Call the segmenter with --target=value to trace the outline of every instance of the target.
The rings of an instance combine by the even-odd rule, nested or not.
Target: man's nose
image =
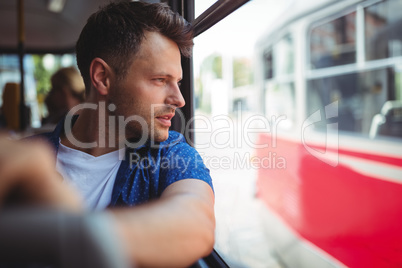
[[[166,100],[166,104],[173,105],[179,108],[183,107],[185,105],[185,101],[178,84],[175,83],[174,82],[170,88],[170,90],[168,98]]]

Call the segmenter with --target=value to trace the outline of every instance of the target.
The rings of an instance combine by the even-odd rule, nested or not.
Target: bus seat
[[[402,101],[388,101],[382,106],[381,113],[374,116],[372,122],[370,130],[370,138],[374,138],[380,135],[386,136],[397,137],[402,138]]]
[[[18,83],[10,83],[10,82],[5,85],[2,98],[3,98],[2,112],[5,119],[7,128],[11,130],[19,130],[20,126],[20,88]]]

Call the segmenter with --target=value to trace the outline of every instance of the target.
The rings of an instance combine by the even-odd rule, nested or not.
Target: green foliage
[[[215,56],[212,60],[212,70],[213,72],[216,76],[216,78],[222,78],[222,56],[218,55],[220,56]]]
[[[33,55],[34,65],[34,77],[36,81],[36,87],[38,95],[46,95],[50,90],[51,86],[50,79],[53,72],[48,72],[50,71],[46,70],[43,64],[43,55]]]
[[[204,73],[211,72],[214,76],[215,78],[220,79],[222,78],[222,57],[221,55],[213,54],[204,59],[204,60],[201,65],[201,75]]]
[[[210,96],[207,90],[205,90],[203,82],[205,77],[207,77],[211,74],[214,79],[222,79],[223,75],[222,70],[222,56],[217,54],[212,54],[204,59],[201,65],[199,77],[195,81],[195,93],[196,107],[201,110],[205,112],[210,113],[211,111],[211,107]]]
[[[235,58],[233,61],[233,86],[234,88],[242,86],[249,85],[253,83],[253,77],[254,77],[250,60],[245,58]]]

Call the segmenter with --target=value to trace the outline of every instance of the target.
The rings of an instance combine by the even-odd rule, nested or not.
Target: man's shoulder
[[[173,155],[192,154],[197,154],[197,153],[196,149],[189,144],[187,142],[184,135],[178,132],[174,131],[169,131],[169,135],[168,139],[158,144],[156,148],[158,148],[160,153],[165,156],[167,155],[171,156]]]
[[[53,132],[43,132],[42,133],[34,134],[23,138],[22,140],[25,141],[30,141],[43,140],[47,141],[51,140]]]
[[[61,123],[57,125],[53,131],[49,132],[45,132],[37,134],[24,138],[24,140],[29,141],[41,140],[46,142],[53,146],[56,150],[57,152],[58,148],[59,140],[60,129],[62,124]]]

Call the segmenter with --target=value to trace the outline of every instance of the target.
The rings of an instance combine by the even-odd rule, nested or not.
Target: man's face
[[[168,137],[168,131],[171,124],[171,119],[174,115],[176,109],[184,106],[185,102],[179,88],[178,84],[182,77],[181,58],[180,52],[176,43],[160,34],[156,32],[146,32],[139,51],[136,55],[124,79],[111,86],[109,97],[109,102],[116,105],[115,115],[122,116],[126,119],[130,116],[138,116],[142,118],[146,124],[148,132],[148,137],[158,142],[165,141]],[[141,138],[144,134],[144,130],[137,120],[131,120],[127,125],[126,133],[128,138]]]

